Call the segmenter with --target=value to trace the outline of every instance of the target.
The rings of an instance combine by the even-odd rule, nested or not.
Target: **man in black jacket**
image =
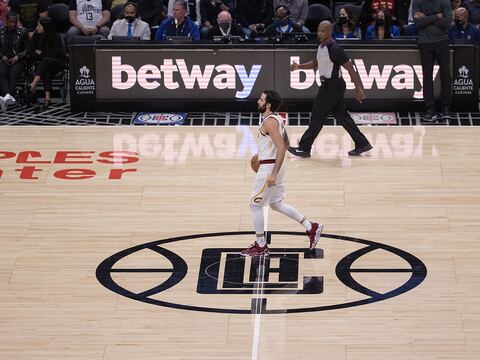
[[[207,34],[206,39],[211,40],[215,37],[219,36],[227,38],[231,36],[239,36],[243,37],[244,33],[240,27],[232,22],[232,17],[228,11],[223,11],[218,14],[217,20],[218,24],[210,29]]]
[[[245,35],[255,37],[255,35],[263,33],[266,27],[272,23],[273,13],[273,5],[272,0],[239,0],[237,7],[237,20],[242,27]]]
[[[162,0],[137,0],[137,12],[138,10],[137,16],[143,21],[147,22],[151,28],[159,25],[159,21],[163,19],[162,13],[163,9],[163,4]]]
[[[16,12],[11,11],[7,13],[5,27],[0,29],[0,56],[1,60],[0,67],[0,80],[1,94],[7,105],[15,103],[16,89],[16,85],[20,76],[24,70],[24,65],[21,60],[26,55],[26,32],[21,28],[17,28],[18,20],[18,16]],[[0,101],[0,105],[2,105],[1,99]]]
[[[440,74],[442,91],[441,104],[441,116],[445,119],[450,118],[449,108],[451,100],[451,83],[450,68],[449,47],[448,30],[453,20],[452,10],[449,0],[413,0],[412,11],[415,25],[419,31],[418,42],[423,73],[423,94],[426,110],[424,121],[431,122],[437,120],[437,114],[435,110],[435,104],[433,84],[433,71],[435,60],[440,68]]]

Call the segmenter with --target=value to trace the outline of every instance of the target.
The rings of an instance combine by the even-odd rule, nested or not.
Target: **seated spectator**
[[[179,36],[190,37],[194,40],[199,40],[200,36],[198,28],[195,24],[187,15],[188,11],[188,7],[186,1],[182,0],[175,0],[172,12],[174,17],[170,17],[162,21],[157,31],[155,36],[155,40],[158,41],[165,40],[169,36]]]
[[[60,34],[56,33],[54,24],[51,18],[47,17],[45,18],[40,18],[35,32],[32,38],[32,43],[28,53],[29,58],[33,60],[36,64],[34,77],[29,88],[30,92],[35,95],[39,81],[43,80],[45,95],[43,104],[44,108],[48,108],[51,103],[51,98],[52,80],[55,74],[61,71],[65,68],[65,49],[63,40]]]
[[[302,27],[295,24],[291,19],[289,9],[284,5],[280,5],[276,7],[274,14],[273,24],[269,25],[265,30],[265,36],[271,38],[276,37],[280,37],[284,38],[288,36],[287,34],[292,33],[296,33],[303,32]]]
[[[137,19],[137,4],[129,2],[124,5],[123,10],[123,19],[116,20],[113,24],[110,32],[107,38],[112,39],[113,36],[139,37],[143,40],[150,40],[151,34],[149,24],[141,20]]]
[[[9,10],[8,0],[0,0],[0,26],[4,26],[6,23],[6,17]]]
[[[369,25],[373,24],[377,14],[380,9],[385,9],[389,11],[391,15],[392,24],[400,28],[407,24],[407,20],[408,10],[404,6],[404,0],[364,0],[361,10],[360,21],[362,33],[366,34],[366,30]]]
[[[48,7],[49,3],[48,0],[10,0],[9,5],[10,9],[18,14],[19,18],[18,22],[18,26],[23,27],[28,33],[30,39],[33,34],[38,22],[39,17],[44,17],[48,16]]]
[[[302,32],[309,33],[310,31],[305,25],[308,16],[309,4],[308,0],[273,0],[273,7],[275,10],[278,6],[283,5],[289,10],[290,14],[290,18],[293,24],[297,27],[302,28]]]
[[[381,9],[376,15],[374,24],[371,25],[367,28],[366,39],[370,40],[379,39],[377,40],[390,39],[401,35],[398,27],[391,24],[391,16],[389,11],[385,9]]]
[[[477,27],[480,27],[480,0],[464,0],[462,4],[462,7],[466,8],[469,14],[469,22]]]
[[[110,8],[112,9],[118,5],[124,5],[128,2],[125,0],[112,0],[111,3]]]
[[[188,8],[188,12],[187,14],[189,17],[197,26],[199,29],[201,26],[201,13],[200,6],[201,0],[188,0],[187,2]],[[174,16],[173,15],[173,5],[175,1],[176,0],[169,0],[168,3],[168,8],[167,15],[170,17]]]
[[[74,36],[85,36],[98,35],[105,39],[107,38],[110,30],[106,25],[110,23],[110,5],[108,0],[70,0],[69,9],[69,18],[70,22],[73,26],[67,31],[67,43],[70,44]]]
[[[468,12],[465,8],[461,7],[453,11],[454,19],[454,24],[450,28],[448,33],[449,39],[453,41],[458,40],[463,40],[480,41],[480,30],[473,25],[469,23],[469,16]]]
[[[218,24],[217,21],[218,14],[222,11],[229,11],[234,8],[234,4],[232,0],[200,0],[201,28],[201,32],[202,38],[205,38],[209,30]]]
[[[237,7],[237,19],[243,30],[245,35],[254,37],[256,33],[263,33],[266,27],[272,23],[273,11],[273,7],[272,0],[240,0]]]
[[[218,14],[217,21],[217,25],[213,27],[209,30],[207,34],[206,39],[212,40],[214,37],[219,36],[225,37],[232,36],[244,36],[242,29],[237,25],[233,23],[231,15],[228,11],[223,11]]]
[[[461,8],[461,0],[450,0],[450,2],[452,10],[453,11],[459,8],[460,6]]]
[[[15,104],[17,95],[16,90],[16,85],[20,76],[24,70],[24,66],[22,59],[26,54],[26,32],[21,28],[17,27],[18,23],[18,14],[12,11],[7,13],[5,27],[0,29],[0,88],[3,99],[0,98],[0,104],[4,109],[5,105]]]
[[[350,8],[341,8],[338,16],[334,25],[332,37],[335,39],[361,39],[361,33],[360,29],[357,25],[357,20]]]
[[[150,28],[155,27],[159,25],[160,21],[164,19],[164,15],[162,15],[163,9],[163,4],[162,0],[137,0],[137,17],[143,21],[148,23]]]

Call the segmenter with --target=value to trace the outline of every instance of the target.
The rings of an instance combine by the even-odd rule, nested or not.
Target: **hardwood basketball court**
[[[287,154],[286,202],[296,207],[310,219],[326,225],[316,253],[309,254],[302,227],[280,214],[269,211],[272,256],[269,260],[238,259],[237,252],[253,241],[249,204],[250,188],[254,175],[249,166],[257,128],[241,127],[10,127],[0,128],[0,359],[13,360],[226,359],[323,359],[327,360],[394,359],[480,359],[480,162],[480,129],[476,127],[362,127],[375,148],[369,155],[351,159],[346,154],[353,144],[340,127],[326,127],[318,137],[311,159],[294,159]],[[292,144],[302,135],[304,127],[289,127]]]

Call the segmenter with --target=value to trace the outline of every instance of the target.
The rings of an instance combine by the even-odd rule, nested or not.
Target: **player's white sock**
[[[310,222],[305,218],[303,218],[300,222],[304,227],[307,231],[310,231],[312,227],[311,222]]]
[[[263,234],[264,234],[264,215],[263,208],[264,207],[251,204],[250,207],[251,212],[253,220],[255,232],[257,235],[256,241],[258,245],[262,247],[266,245],[266,241]]]
[[[311,223],[296,209],[289,205],[284,203],[281,201],[269,205],[274,210],[279,212],[301,223],[307,231],[310,231],[311,227]]]
[[[262,235],[261,237],[257,236],[256,240],[257,244],[261,247],[264,247],[266,244],[267,243],[264,236]]]

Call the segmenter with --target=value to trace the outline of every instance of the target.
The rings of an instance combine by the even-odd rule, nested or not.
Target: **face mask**
[[[132,23],[134,22],[136,18],[133,16],[126,16],[125,18],[128,23]]]
[[[338,21],[339,25],[343,25],[347,23],[347,18],[348,17],[342,16],[338,18]]]
[[[375,21],[377,26],[383,26],[385,22],[384,19],[377,18]]]
[[[230,29],[231,24],[227,22],[222,22],[224,23],[219,23],[219,26],[224,33],[227,33]]]
[[[460,20],[460,19],[456,19],[454,20],[456,25],[459,27],[463,27],[464,24],[463,21]]]

